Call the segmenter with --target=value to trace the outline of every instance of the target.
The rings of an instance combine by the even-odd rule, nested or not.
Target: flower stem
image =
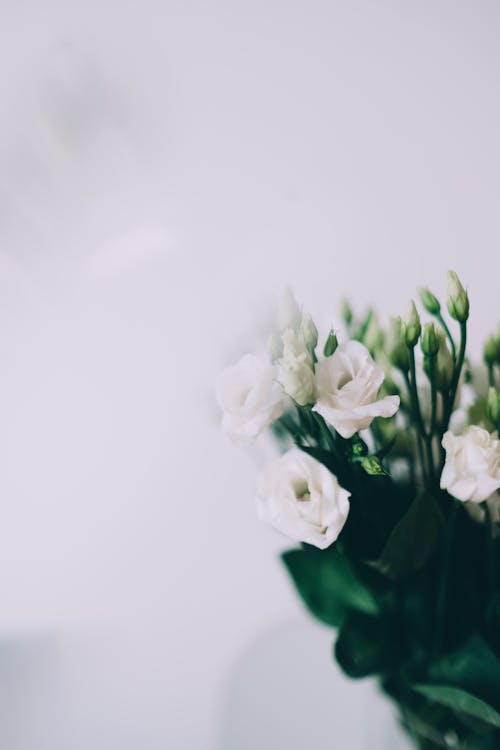
[[[447,430],[451,416],[462,369],[464,364],[467,338],[467,333],[466,322],[462,322],[460,328],[460,347],[458,357],[455,368],[449,394],[449,398],[447,402],[447,406],[444,417],[442,429],[443,434]]]
[[[425,459],[424,451],[423,438],[419,428],[417,424],[414,424],[415,436],[417,444],[421,467],[422,471],[422,475],[424,480],[424,484],[427,484],[427,469]],[[412,385],[408,373],[404,372],[404,376],[408,391],[413,405]],[[418,401],[418,395],[417,398]]]
[[[488,368],[489,387],[495,387],[494,369],[493,365],[490,361],[487,366]]]
[[[414,351],[413,347],[408,347],[408,352],[410,368],[410,375],[405,376],[410,395],[413,413],[416,424],[417,439],[424,480],[425,484],[430,487],[434,480],[434,472],[432,450],[432,433],[428,436],[421,413],[419,399],[416,376],[416,368]],[[426,455],[424,457],[424,445]]]
[[[486,536],[487,554],[488,576],[489,591],[490,591],[489,599],[492,600],[496,587],[495,562],[493,535],[493,521],[489,507],[486,501],[484,503]]]
[[[452,356],[455,363],[456,361],[456,348],[455,343],[449,328],[441,312],[439,312],[437,316],[436,316],[439,322],[442,326],[446,334],[450,344]]]
[[[421,414],[419,400],[416,377],[416,368],[414,351],[413,347],[408,347],[408,351],[411,377],[409,382],[410,384],[410,395],[412,402],[412,407],[419,431],[424,440],[426,436],[426,431]]]
[[[445,615],[450,562],[453,539],[458,509],[458,501],[453,501],[447,527],[443,553],[443,560],[437,598],[436,615],[436,621],[432,653],[433,657],[437,657],[440,651],[442,643],[445,620]]]

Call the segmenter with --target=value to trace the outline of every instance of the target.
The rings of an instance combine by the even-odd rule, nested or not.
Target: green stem
[[[431,438],[436,430],[437,402],[436,371],[436,357],[434,356],[429,358],[429,378],[431,389],[431,419],[429,435]]]
[[[336,453],[336,446],[334,438],[324,420],[322,416],[316,412],[311,410],[313,417],[319,426],[320,434],[326,444],[326,448],[332,452],[332,453]]]
[[[452,545],[458,510],[459,505],[457,501],[453,501],[447,527],[443,555],[443,561],[438,591],[436,613],[436,621],[433,646],[432,651],[433,657],[438,657],[441,648],[444,630],[448,580]]]
[[[451,416],[462,369],[464,364],[467,338],[467,333],[466,322],[462,322],[460,330],[460,346],[457,363],[456,364],[450,389],[449,398],[447,402],[447,408],[444,416],[442,428],[443,433],[447,430]]]
[[[495,592],[496,586],[495,555],[493,536],[493,522],[488,504],[484,502],[486,538],[487,552],[488,580],[490,592],[489,600],[491,600]]]
[[[493,363],[489,362],[487,366],[488,368],[489,387],[495,387],[494,368]]]
[[[435,482],[435,473],[434,460],[432,448],[432,442],[434,434],[436,430],[437,412],[437,398],[436,375],[436,365],[437,357],[433,356],[429,358],[429,378],[431,390],[431,417],[429,433],[426,437],[426,442],[429,465],[429,477],[432,484]]]
[[[412,407],[417,427],[417,437],[419,444],[419,448],[425,483],[427,485],[432,484],[434,472],[431,441],[428,437],[421,413],[419,399],[416,376],[416,367],[414,349],[413,347],[408,347],[408,352],[411,377],[408,377],[407,381],[409,388]],[[423,445],[425,445],[427,461],[427,468],[425,463]]]
[[[441,312],[436,316],[442,326],[447,336],[450,343],[451,351],[454,362],[456,362],[456,348],[455,343],[449,328]]]
[[[414,425],[415,433],[419,455],[422,471],[422,475],[424,480],[424,484],[427,485],[428,481],[427,474],[427,470],[424,453],[423,440],[422,434],[419,427],[415,411],[414,400],[416,395],[416,408],[419,409],[418,402],[418,394],[415,393],[415,397],[413,392],[413,385],[407,372],[403,372],[405,380],[412,404],[412,408],[415,414],[416,422]]]
[[[414,351],[413,347],[408,347],[408,351],[411,377],[410,380],[410,395],[412,402],[412,406],[420,434],[421,434],[424,439],[426,436],[426,431],[421,414],[416,377],[416,368]]]

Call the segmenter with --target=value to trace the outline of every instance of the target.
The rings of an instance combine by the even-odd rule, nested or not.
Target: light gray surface
[[[0,746],[6,750],[65,750],[93,736],[92,748],[218,750],[244,727],[263,743],[263,728],[248,719],[275,677],[266,672],[267,656],[246,683],[245,653],[278,623],[294,622],[302,612],[276,556],[284,541],[256,523],[252,499],[256,472],[270,451],[265,442],[249,453],[231,450],[218,431],[212,386],[216,372],[264,331],[272,295],[288,282],[319,320],[336,323],[339,295],[348,291],[357,302],[375,301],[384,312],[403,312],[408,297],[422,281],[441,291],[446,268],[455,266],[471,290],[472,341],[489,332],[492,300],[497,299],[500,177],[499,6],[491,2],[225,2],[20,2],[2,3],[0,30],[0,499],[0,632],[11,641],[12,669],[2,676],[14,714],[0,725]],[[363,750],[364,734],[355,746],[350,721],[329,722],[327,699],[316,727],[318,745]],[[280,705],[266,740],[270,748],[291,719],[303,728],[302,716]],[[64,651],[64,684],[47,678],[59,645]],[[330,666],[329,648],[324,658],[314,652],[319,681]],[[37,734],[37,720],[57,726],[50,741]],[[333,682],[334,703],[346,699],[344,683]],[[227,689],[232,679],[241,698],[236,707]],[[348,690],[353,727],[358,693]],[[34,639],[21,664],[15,661],[27,639]],[[242,658],[243,674],[233,673]]]

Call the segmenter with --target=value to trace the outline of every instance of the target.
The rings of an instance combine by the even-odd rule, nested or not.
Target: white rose
[[[258,518],[265,521],[292,539],[308,543],[322,549],[326,548],[336,540],[346,521],[349,511],[349,493],[339,485],[335,476],[316,460],[307,454],[297,449],[292,449],[267,466],[261,478],[256,499]]]
[[[496,433],[491,434],[486,430],[478,426],[473,425],[461,436],[456,436],[450,431],[446,432],[443,437],[442,444],[446,452],[446,460],[441,476],[440,486],[447,491],[454,497],[462,501],[470,501],[474,503],[479,503],[489,498],[491,494],[500,488],[500,442]]]
[[[358,341],[349,341],[336,349],[332,356],[319,361],[316,365],[317,404],[312,408],[326,419],[342,437],[349,438],[360,430],[368,428],[375,417],[391,417],[396,413],[400,400],[398,396],[390,396],[377,400],[377,395],[384,378],[384,370],[376,365],[365,346]]]
[[[217,400],[223,412],[222,426],[224,431],[236,442],[243,445],[250,443],[261,433],[264,428],[280,417],[284,409],[283,392],[276,380],[277,368],[263,361],[255,355],[246,354],[235,365],[224,370],[219,376],[216,387]]]
[[[313,404],[315,400],[316,390],[312,358],[302,339],[292,328],[285,330],[282,337],[283,349],[283,356],[279,361],[280,369],[279,380],[287,394],[299,405]]]

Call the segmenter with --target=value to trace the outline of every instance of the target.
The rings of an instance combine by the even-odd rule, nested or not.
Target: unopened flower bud
[[[500,420],[500,396],[494,387],[490,387],[488,393],[487,401],[486,406],[486,415],[491,422],[496,426]]]
[[[384,334],[376,315],[372,315],[371,317],[363,339],[364,344],[372,354],[374,356],[378,351],[382,349],[384,341]]]
[[[454,271],[448,271],[448,297],[447,304],[450,315],[456,320],[462,323],[466,321],[469,315],[469,299],[466,291],[460,281],[457,275]]]
[[[387,348],[388,356],[391,363],[396,367],[406,373],[409,368],[409,361],[408,350],[404,338],[402,321],[400,317],[391,318]]]
[[[439,341],[439,336],[435,326],[433,323],[427,323],[424,328],[422,336],[421,345],[422,350],[425,356],[430,357],[436,356],[438,352],[440,344]]]
[[[304,344],[308,350],[308,351],[313,352],[318,342],[318,332],[316,327],[312,319],[309,315],[305,315],[302,319],[300,327],[300,331]]]
[[[432,315],[439,315],[441,307],[440,303],[436,296],[427,288],[421,288],[419,291],[421,300],[424,307],[426,311]]]
[[[484,361],[487,365],[492,365],[496,363],[500,363],[500,337],[496,337],[493,335],[489,336],[484,345],[483,351],[483,355]]]
[[[341,312],[342,318],[344,322],[347,326],[350,326],[353,320],[353,313],[351,308],[347,300],[343,299],[341,305]]]
[[[435,381],[437,389],[441,391],[445,391],[450,387],[454,373],[454,361],[446,342],[446,338],[443,332],[439,332],[439,348],[436,361],[435,370]]]
[[[406,317],[404,321],[404,334],[405,342],[408,347],[414,347],[419,339],[421,332],[421,322],[414,302],[412,299],[408,306]]]
[[[325,343],[323,352],[325,357],[329,357],[334,353],[338,346],[338,341],[335,332],[331,329]]]

